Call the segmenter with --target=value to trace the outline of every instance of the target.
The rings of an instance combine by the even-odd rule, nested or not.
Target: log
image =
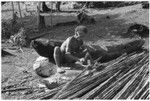
[[[54,60],[53,55],[55,46],[59,46],[63,43],[61,42],[51,41],[47,39],[39,38],[40,39],[33,40],[31,44],[32,46],[39,55],[50,59],[48,60],[53,63],[54,63]]]
[[[109,51],[105,51],[104,53],[104,50],[96,50],[98,49],[89,52],[94,60],[95,60],[101,56],[102,56],[102,59],[99,61],[104,62],[106,62],[117,58],[123,54],[125,53],[129,53],[128,54],[136,51],[140,49],[141,49],[142,45],[144,44],[143,40],[135,40],[133,41],[132,41],[122,45],[114,46],[109,47]],[[39,38],[41,39],[37,39],[33,40],[32,44],[31,44],[35,50],[40,56],[47,57],[50,59],[50,62],[54,63],[53,54],[55,46],[61,46],[62,42],[57,41],[53,41],[46,39]]]

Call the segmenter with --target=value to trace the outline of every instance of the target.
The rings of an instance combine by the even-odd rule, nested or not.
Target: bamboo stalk
[[[53,18],[52,13],[53,15],[52,9],[53,11],[53,3],[51,1],[51,25],[53,28],[52,16]]]
[[[54,99],[55,99],[61,94],[62,94],[63,91],[66,90],[69,85],[73,82],[86,71],[88,68],[85,68],[84,70],[73,79],[64,86],[53,98]]]
[[[139,84],[134,91],[127,99],[130,99],[134,97],[140,89],[141,89],[148,78],[149,76],[149,72],[147,72],[142,78],[141,82]]]
[[[86,77],[82,76],[81,77],[79,76],[74,82],[70,83],[70,85],[63,90],[62,89],[53,97],[54,99],[57,94],[57,97],[55,98],[68,98],[66,97],[73,98],[71,97],[75,98],[82,95],[82,93],[84,93],[88,92],[92,89],[97,85],[98,85],[98,81],[96,79],[97,79],[103,75],[108,74],[109,76],[112,72],[112,76],[117,70],[122,70],[127,69],[126,66],[129,66],[128,69],[132,69],[127,73],[125,75],[123,80],[122,76],[121,79],[119,79],[107,88],[112,88],[111,90],[105,89],[104,91],[108,93],[103,97],[102,98],[109,97],[107,98],[112,98],[116,95],[111,93],[113,90],[114,89],[116,93],[122,89],[123,87],[127,88],[126,84],[130,85],[135,83],[132,82],[135,82],[135,77],[133,80],[132,76],[136,77],[137,78],[139,71],[142,72],[137,68],[139,68],[144,64],[148,62],[147,57],[149,56],[143,52],[139,54],[129,54],[129,55],[124,57],[117,61],[116,61],[112,64],[110,63],[104,70],[97,74],[91,77],[91,76]],[[116,83],[118,82],[122,84],[122,85],[117,86],[113,87],[112,85],[118,84]],[[94,82],[96,80],[96,83],[92,86],[87,84]],[[99,90],[98,88],[96,89],[95,87],[95,91]],[[129,80],[133,81],[129,83],[128,80]],[[124,93],[127,90],[123,90]],[[59,95],[58,93],[61,91],[61,92]],[[101,88],[100,85],[99,88]],[[105,79],[107,80],[106,77]],[[131,68],[132,66],[133,68]],[[77,85],[76,83],[77,81]],[[92,91],[94,91],[93,89]],[[104,93],[103,91],[102,93]],[[144,61],[145,60],[147,61]],[[78,91],[80,92],[77,92]]]
[[[76,88],[77,86],[76,87],[74,86],[71,88]],[[81,84],[80,83],[80,85],[81,85]]]
[[[88,87],[89,89],[93,86],[95,86],[100,83],[105,81],[105,80],[109,79],[110,75],[107,75],[102,78],[99,78],[96,80],[94,80],[90,82],[88,82],[82,85],[78,86],[75,88],[66,92],[59,96],[61,97],[58,97],[62,99],[66,98],[71,95],[79,91],[82,91],[82,89],[86,89],[86,91]],[[96,83],[94,82],[96,81]],[[92,85],[92,86],[91,87],[91,85]]]
[[[122,82],[129,78],[129,77],[134,75],[136,73],[137,69],[138,68],[133,68],[135,69],[132,69],[124,75],[111,85],[98,95],[96,98],[100,99],[104,97],[106,93],[107,94],[108,93],[110,89],[111,89],[116,85],[120,83],[118,82]]]
[[[64,95],[65,95],[65,94],[64,93]]]
[[[142,95],[140,99],[146,99],[147,97],[148,95],[149,97],[149,89],[147,89],[143,95]]]
[[[2,87],[2,90],[4,90],[15,87],[18,85],[20,85],[28,80],[26,80],[26,79],[18,83],[12,84]]]
[[[33,96],[28,99],[43,99],[50,98],[50,97],[54,92],[58,92],[64,85],[62,85],[58,87],[47,92],[42,94]]]
[[[77,78],[79,78],[87,69],[88,71],[89,66],[88,66],[86,67],[85,68],[85,69],[73,79],[65,85],[62,89],[63,90],[61,90],[52,98],[55,99],[65,90],[74,82],[75,82]],[[97,62],[96,60],[95,63]]]
[[[115,87],[111,90],[109,94],[104,97],[106,99],[112,99],[114,96],[115,95],[119,92],[117,91],[120,91],[124,86],[125,88],[126,83],[127,85],[129,81],[125,82],[122,82],[121,85],[119,85]],[[132,79],[133,78],[134,78],[141,73],[145,66],[141,67],[143,68],[139,68],[141,69],[139,70],[131,77],[130,82]],[[121,88],[121,89],[120,90],[120,88]],[[112,94],[112,92],[113,92],[113,93]]]
[[[140,81],[142,79],[142,77],[145,73],[147,68],[146,68],[148,64],[144,65],[145,68],[143,69],[143,71],[140,72],[140,74],[136,74],[134,76],[133,79],[130,80],[126,85],[120,92],[118,92],[118,94],[113,99],[126,99],[132,91],[133,92],[138,84],[138,81]],[[137,81],[137,80],[139,80]],[[137,85],[135,86],[135,85]],[[142,67],[141,67],[142,68]],[[143,75],[142,75],[143,74]],[[135,83],[135,84],[134,83]]]
[[[21,88],[16,88],[10,89],[2,90],[2,93],[8,92],[19,91],[23,90],[32,89],[28,87],[19,87]]]
[[[13,11],[12,15],[14,16],[14,5],[12,0],[11,5],[12,3],[12,13]],[[14,18],[13,17],[13,19],[14,19]]]
[[[88,99],[89,98],[89,99],[93,99],[95,95],[96,96],[96,92],[98,94],[99,92],[102,92],[102,90],[100,88],[102,88],[102,87],[105,88],[105,87],[103,87],[103,85],[98,86],[97,88],[93,89],[93,91],[92,91],[87,94],[84,97],[82,97],[83,99]],[[131,68],[129,68],[121,73],[120,76],[123,76],[123,74],[125,74],[125,72],[128,72],[128,70],[130,70]],[[107,84],[108,82],[106,82],[106,84],[104,86],[107,85],[107,87],[110,86]],[[116,79],[114,79],[115,81],[114,82],[116,81]],[[112,82],[113,83],[113,82]],[[99,89],[98,89],[99,88]]]
[[[111,71],[107,71],[109,72],[104,72],[98,75],[100,76],[97,76],[97,75],[85,80],[82,82],[76,85],[72,86],[72,87],[67,89],[67,91],[72,91],[73,89],[83,85],[83,86],[89,82],[93,82],[97,80],[98,78],[102,78],[106,76],[111,74],[113,72]],[[117,71],[117,70],[116,69],[116,71]]]
[[[21,10],[20,6],[20,2],[17,2],[18,4],[19,13],[21,18],[22,18]]]
[[[96,87],[97,88],[95,88],[84,95],[85,96],[81,98],[84,99],[85,99],[93,97],[93,94],[94,96],[96,92],[97,94],[100,90],[101,87],[102,89],[102,87],[107,85],[107,86],[116,80],[116,78],[120,73],[120,71],[118,71],[118,72],[114,74],[114,75],[104,82]],[[85,90],[83,89],[82,91],[78,92],[74,95],[68,98],[71,98],[69,99],[75,98],[81,95],[79,94],[83,94],[85,91],[89,90],[89,87],[91,88],[92,86],[97,85],[97,81],[98,83],[99,84],[99,83],[97,80],[95,83],[88,86],[88,88],[85,88]]]
[[[149,82],[147,80],[147,83],[143,86],[141,90],[138,90],[140,91],[136,93],[138,94],[132,99],[139,99],[145,90],[149,88]]]

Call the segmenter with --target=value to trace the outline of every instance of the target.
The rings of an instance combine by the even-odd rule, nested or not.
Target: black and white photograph
[[[79,1],[47,0],[45,1],[1,1],[1,77],[1,99],[4,100],[149,100],[150,97],[149,92],[149,20],[149,0],[127,1],[123,0],[117,1],[104,1],[106,0],[93,1],[83,0]]]

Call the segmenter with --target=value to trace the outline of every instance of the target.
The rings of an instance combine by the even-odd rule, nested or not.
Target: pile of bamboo
[[[83,72],[74,79],[68,83],[61,86],[60,87],[50,91],[46,94],[42,95],[43,96],[39,98],[42,99],[149,99],[149,80],[148,82],[149,74],[149,56],[148,52],[140,52],[142,53],[137,53],[125,54],[116,59],[109,62],[97,65],[94,67],[92,67],[97,69],[102,68],[102,70],[98,72],[93,71],[93,75],[83,75],[86,73],[83,73]]]

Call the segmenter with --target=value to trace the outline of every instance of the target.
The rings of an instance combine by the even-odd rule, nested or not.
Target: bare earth
[[[91,15],[95,18],[97,23],[94,25],[87,25],[87,26],[89,30],[87,37],[85,39],[87,43],[97,42],[99,43],[103,43],[103,45],[106,45],[111,42],[112,44],[116,42],[116,39],[119,40],[118,42],[125,40],[129,40],[128,36],[124,35],[124,34],[127,30],[130,24],[134,22],[146,25],[147,27],[149,24],[149,13],[148,9],[142,9],[140,4],[131,6],[124,7],[105,10],[89,10],[90,14]],[[38,86],[39,81],[41,78],[36,75],[32,68],[32,66],[34,62],[39,55],[31,48],[24,48],[24,53],[20,53],[14,50],[11,51],[18,56],[14,57],[16,56],[10,56],[2,57],[2,66],[1,70],[2,74],[1,82],[2,84],[2,88],[6,86],[14,84],[13,87],[9,87],[12,88],[29,87],[34,89],[19,90],[10,92],[6,92],[2,93],[2,99],[28,99],[35,94],[39,94],[43,92],[42,90],[36,89]],[[65,26],[59,26],[52,29],[44,37],[49,39],[64,40],[69,36],[73,35],[74,33],[74,29],[77,25],[67,25]],[[63,14],[61,15],[54,15],[53,20],[53,24],[57,23],[70,21],[75,20],[76,17],[75,17],[73,13],[71,16],[67,15],[63,16]],[[36,25],[36,21],[35,16],[31,16],[33,17],[26,17],[25,16],[24,21],[26,21],[28,26],[32,26],[32,27]],[[46,24],[50,26],[50,17],[46,17]],[[2,43],[2,47],[6,48],[10,47],[10,44]],[[148,44],[149,40],[147,38],[144,46],[148,48],[149,42]],[[110,19],[107,19],[106,16],[110,16]],[[95,36],[98,35],[99,37]]]

